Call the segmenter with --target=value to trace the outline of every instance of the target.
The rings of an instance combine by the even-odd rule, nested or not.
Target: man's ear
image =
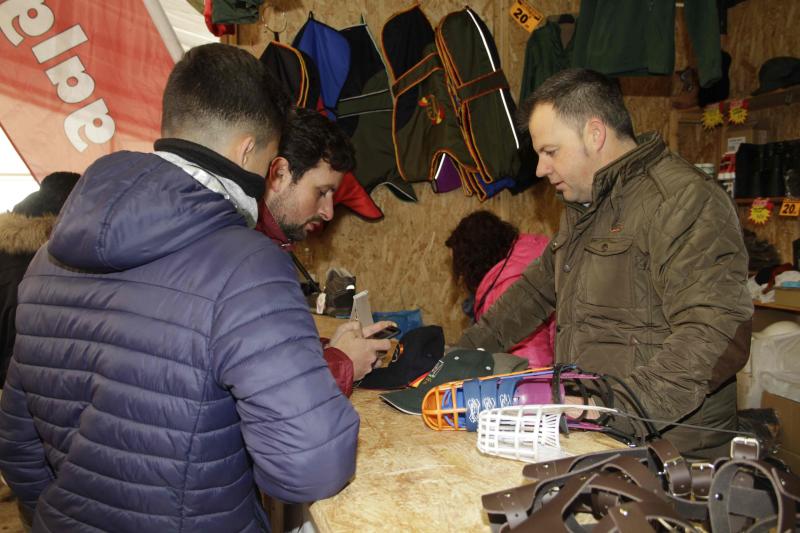
[[[256,144],[255,138],[250,135],[243,135],[235,139],[231,148],[234,162],[243,168],[247,168],[248,159],[253,157],[255,152]]]
[[[601,151],[605,144],[608,131],[604,122],[595,116],[587,121],[584,132],[584,140],[585,144],[591,151],[596,153]]]
[[[278,192],[285,188],[292,180],[292,176],[289,167],[288,160],[281,156],[277,156],[271,161],[267,178],[267,191]]]

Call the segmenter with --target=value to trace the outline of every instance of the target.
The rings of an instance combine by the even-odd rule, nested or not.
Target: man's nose
[[[333,216],[333,194],[328,194],[323,197],[322,204],[319,211],[319,215],[325,222],[332,220]]]
[[[550,164],[544,162],[544,158],[540,157],[538,161],[536,169],[536,173],[537,177],[544,177],[550,174],[552,170],[552,168]]]

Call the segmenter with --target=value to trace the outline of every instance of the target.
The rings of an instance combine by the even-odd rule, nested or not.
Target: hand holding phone
[[[399,334],[400,330],[397,326],[389,325],[368,336],[367,338],[372,339],[389,339],[393,338]]]

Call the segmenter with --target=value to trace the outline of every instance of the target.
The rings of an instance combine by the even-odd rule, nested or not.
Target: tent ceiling
[[[187,0],[159,0],[159,1],[171,24],[181,45],[185,51],[195,46],[210,42],[219,42],[218,38],[209,32],[205,24],[204,17],[192,7]]]

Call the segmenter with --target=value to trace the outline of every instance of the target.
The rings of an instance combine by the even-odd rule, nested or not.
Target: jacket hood
[[[0,252],[12,255],[34,254],[47,240],[52,230],[56,220],[56,215],[46,215],[38,217],[31,217],[11,212],[0,214]]]
[[[204,187],[180,168],[156,155],[122,151],[103,157],[89,167],[64,206],[48,246],[48,251],[54,258],[68,267],[99,272],[121,271],[147,264],[177,251],[221,228],[232,225],[245,225],[245,220],[223,196]]]

